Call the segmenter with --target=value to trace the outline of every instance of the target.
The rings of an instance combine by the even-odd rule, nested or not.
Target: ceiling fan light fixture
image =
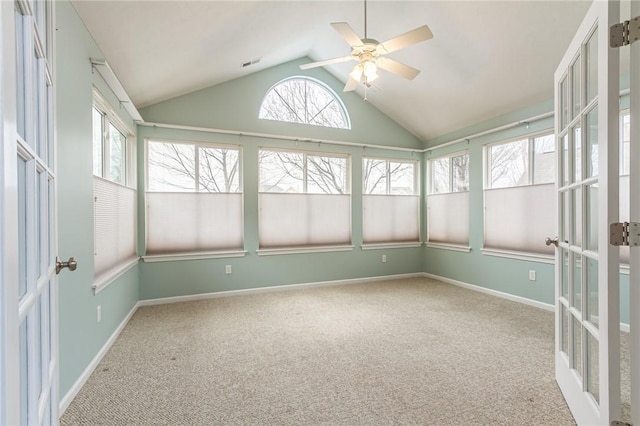
[[[349,75],[352,79],[359,82],[362,76],[363,72],[363,68],[362,64],[357,64],[354,68]]]
[[[364,75],[369,79],[374,78],[374,76],[377,77],[377,67],[375,63],[375,62],[369,60],[365,61],[362,63]]]

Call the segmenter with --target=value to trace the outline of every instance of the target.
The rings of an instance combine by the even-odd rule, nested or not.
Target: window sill
[[[192,260],[200,260],[224,258],[229,258],[244,257],[247,252],[243,250],[237,250],[235,251],[223,251],[209,252],[187,253],[183,253],[160,255],[154,255],[142,256],[142,260],[146,263]]]
[[[453,251],[464,252],[468,253],[471,252],[471,247],[462,245],[451,244],[441,243],[432,243],[428,242],[424,245],[429,248],[434,248]]]
[[[527,261],[550,264],[555,264],[555,255],[548,255],[524,252],[504,250],[483,248],[481,251],[483,255],[507,258],[511,259]]]
[[[389,249],[404,248],[408,248],[421,247],[423,243],[419,242],[404,242],[406,243],[399,242],[395,243],[392,242],[388,243],[380,243],[362,244],[360,248],[364,251],[368,250]]]
[[[139,261],[139,257],[136,257],[126,261],[106,271],[99,276],[95,279],[92,288],[95,296],[96,295],[118,279],[120,277],[137,265]]]
[[[289,248],[267,249],[260,249],[255,252],[260,256],[284,255],[297,254],[318,253],[333,252],[353,251],[354,247],[352,244],[347,246],[325,246],[311,247]]]

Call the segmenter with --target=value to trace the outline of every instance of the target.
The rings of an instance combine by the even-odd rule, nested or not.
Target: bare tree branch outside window
[[[491,188],[499,188],[523,185],[528,183],[528,166],[529,162],[528,155],[528,139],[492,146],[490,148],[490,184]]]
[[[153,191],[180,192],[240,192],[239,167],[239,150],[223,148],[205,147],[189,144],[148,141],[148,190]],[[198,161],[198,167],[196,167],[196,157]]]
[[[309,79],[296,78],[286,80],[278,84],[269,91],[264,99],[259,112],[259,118],[280,121],[346,129],[349,128],[347,116],[339,100],[326,88],[319,83]]]

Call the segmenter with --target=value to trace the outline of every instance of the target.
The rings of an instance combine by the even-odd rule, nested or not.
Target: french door
[[[0,124],[2,131],[1,186],[2,196],[0,233],[2,237],[1,253],[0,333],[0,424],[46,425],[58,423],[57,302],[57,283],[55,263],[56,240],[55,197],[54,107],[53,74],[53,5],[51,1],[29,0],[0,1],[0,79]]]
[[[619,96],[619,52],[609,47],[609,27],[619,20],[619,1],[596,1],[592,4],[555,73],[555,126],[558,151],[558,248],[556,252],[556,379],[578,425],[609,425],[611,421],[620,420],[620,364],[619,249],[608,244],[609,224],[618,222],[619,153],[618,138]]]

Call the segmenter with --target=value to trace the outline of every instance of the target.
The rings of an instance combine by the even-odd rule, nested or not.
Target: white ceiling
[[[390,54],[389,57],[422,70],[421,74],[412,82],[382,71],[376,83],[377,93],[368,93],[369,101],[423,141],[480,121],[549,99],[553,96],[553,72],[590,4],[586,1],[386,1],[369,0],[368,5],[368,37],[383,41],[424,24],[430,27],[434,35],[433,39]],[[131,1],[74,1],[73,4],[133,101],[138,108],[236,78],[304,56],[317,60],[349,55],[350,48],[329,23],[347,21],[362,38],[364,32],[363,5],[360,1]],[[354,63],[350,62],[327,67],[328,71],[344,82]],[[262,57],[261,63],[242,69],[241,63]]]

